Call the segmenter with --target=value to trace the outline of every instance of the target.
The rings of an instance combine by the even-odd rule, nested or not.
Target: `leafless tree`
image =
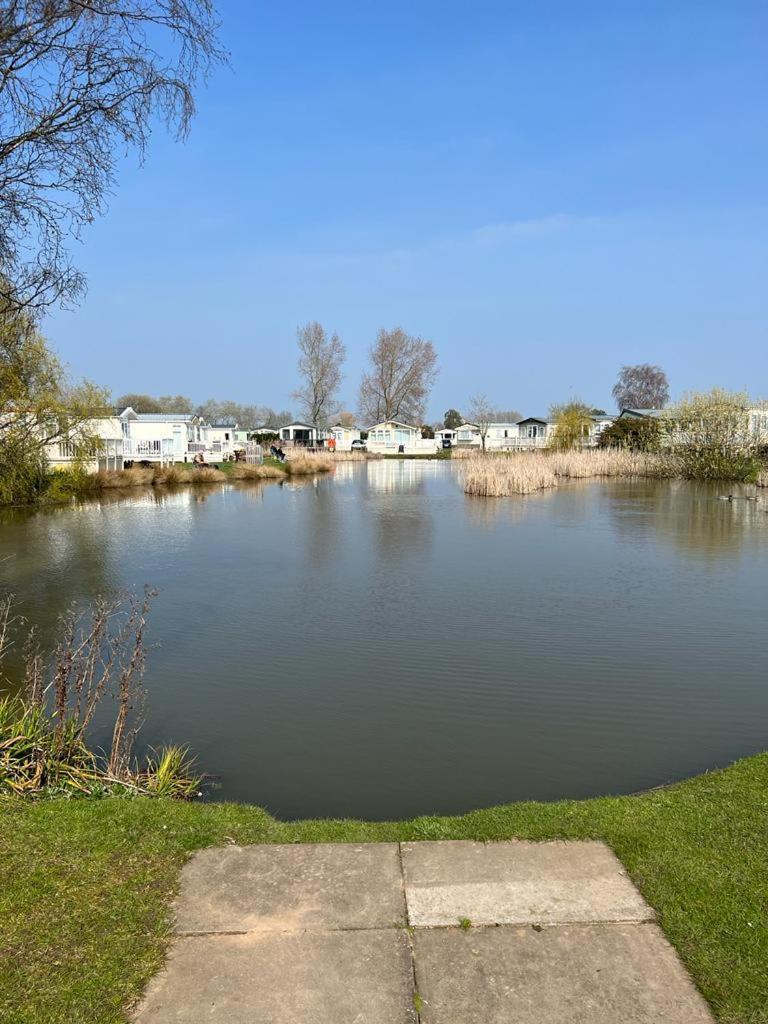
[[[486,440],[490,424],[495,421],[495,413],[493,408],[485,395],[478,395],[471,398],[468,417],[470,422],[477,428],[480,435],[482,451],[485,452],[486,448]]]
[[[79,297],[84,287],[83,275],[71,264],[67,242],[80,236],[83,227],[104,211],[115,179],[116,163],[124,150],[136,150],[142,156],[157,119],[182,137],[186,135],[194,110],[193,87],[225,56],[216,39],[218,26],[212,0],[0,0],[0,267],[4,276],[0,289],[5,299],[34,307]]]
[[[329,337],[323,326],[314,320],[297,329],[297,339],[299,350],[299,369],[303,382],[301,387],[292,395],[300,404],[301,413],[312,425],[325,426],[328,420],[338,411],[337,394],[342,378],[342,367],[346,354],[345,346],[335,332]]]
[[[666,375],[658,365],[639,364],[632,366],[622,366],[617,381],[612,390],[612,394],[619,410],[624,408],[637,409],[663,408],[669,402],[669,387]]]
[[[371,424],[396,418],[415,425],[423,420],[427,398],[437,375],[437,355],[432,342],[408,334],[397,326],[392,330],[381,329],[370,352],[371,370],[363,376],[360,388],[359,402],[362,418]]]

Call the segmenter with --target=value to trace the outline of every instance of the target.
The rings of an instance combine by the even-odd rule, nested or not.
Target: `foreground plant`
[[[189,798],[198,791],[200,780],[187,749],[169,746],[139,765],[133,757],[133,747],[143,719],[145,651],[144,639],[149,610],[155,592],[146,587],[142,598],[97,598],[85,612],[71,607],[61,618],[59,639],[51,653],[42,652],[36,628],[13,614],[11,598],[0,601],[0,686],[7,687],[9,682],[2,668],[12,647],[20,644],[23,679],[20,691],[0,698],[0,795],[68,795],[131,792]],[[97,753],[89,746],[88,733],[104,697],[112,698],[115,708],[109,750]]]

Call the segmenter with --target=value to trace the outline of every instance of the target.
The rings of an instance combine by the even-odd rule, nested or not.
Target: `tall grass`
[[[672,457],[618,450],[581,450],[557,452],[544,451],[475,455],[464,460],[462,467],[464,489],[467,494],[492,497],[531,493],[545,488],[554,487],[560,478],[631,477],[666,477],[676,475]]]
[[[325,453],[318,453],[308,452],[298,449],[290,449],[286,454],[285,470],[290,475],[307,475],[328,472],[333,468],[333,457]]]
[[[284,471],[276,466],[271,464],[260,464],[236,463],[232,470],[231,474],[234,479],[243,480],[252,480],[279,479],[284,477]]]
[[[15,645],[22,649],[23,677],[20,692],[0,698],[0,796],[67,795],[128,792],[188,797],[197,792],[200,783],[191,758],[185,748],[169,747],[140,764],[132,757],[136,736],[142,723],[145,692],[143,685],[145,655],[144,638],[153,591],[146,587],[143,598],[97,599],[89,609],[79,612],[72,608],[60,618],[58,640],[51,651],[42,651],[36,629],[14,614],[11,598],[0,600],[0,687],[9,685],[3,671],[7,653]],[[89,747],[88,732],[104,699],[114,708],[109,749],[98,753]]]
[[[572,478],[611,477],[666,477],[674,475],[676,468],[673,456],[642,452],[635,452],[625,449],[590,449],[556,452],[551,454],[537,453],[533,457],[548,458],[557,477]]]
[[[358,450],[346,451],[337,449],[331,457],[333,462],[362,462],[382,459],[383,455],[380,453],[357,451]]]
[[[467,461],[464,468],[464,489],[466,493],[479,496],[496,497],[531,493],[538,490],[556,486],[557,481],[549,459],[545,460],[523,456],[499,457],[478,456]]]

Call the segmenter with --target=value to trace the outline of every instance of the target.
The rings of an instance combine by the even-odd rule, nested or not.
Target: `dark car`
[[[449,438],[442,438],[442,449],[450,449],[453,444],[452,440]]]

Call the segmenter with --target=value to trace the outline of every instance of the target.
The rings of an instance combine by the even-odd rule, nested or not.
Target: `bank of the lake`
[[[764,750],[768,698],[762,668],[768,655],[763,605],[768,561],[768,519],[764,501],[720,500],[718,487],[663,480],[567,481],[532,495],[497,500],[464,495],[457,462],[377,461],[338,464],[333,473],[266,484],[115,491],[99,500],[43,512],[1,513],[0,588],[37,627],[45,650],[57,644],[60,613],[101,593],[158,591],[149,620],[146,718],[136,754],[175,743],[187,745],[213,779],[209,798],[262,804],[280,818],[345,817],[392,820],[425,813],[455,814],[508,801],[575,799],[634,792],[694,775]],[[98,719],[91,739],[95,747],[107,747],[111,729]],[[24,678],[12,649],[8,671]]]
[[[768,753],[670,787],[635,796],[559,802],[509,804],[454,817],[422,817],[407,821],[374,823],[349,820],[278,821],[258,807],[234,804],[190,804],[150,798],[14,801],[0,804],[0,1020],[20,1024],[116,1024],[162,962],[169,940],[169,912],[181,865],[192,851],[211,845],[290,842],[367,842],[439,839],[603,839],[612,847],[659,916],[659,920],[721,1024],[764,1024],[768,1019],[768,929],[764,911],[768,900]]]

